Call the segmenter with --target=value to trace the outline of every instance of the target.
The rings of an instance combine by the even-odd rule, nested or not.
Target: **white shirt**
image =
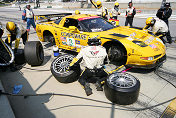
[[[112,16],[117,16],[117,18],[120,12],[120,7],[117,12],[114,8],[112,8],[110,13],[112,13]]]
[[[132,7],[130,8],[129,6],[126,11],[127,12],[127,16],[131,17],[134,9],[136,8]],[[128,13],[129,13],[129,14],[128,15]]]
[[[26,18],[33,18],[34,16],[32,9],[28,10],[30,9],[26,9]]]
[[[104,63],[104,60],[107,55],[106,50],[103,46],[88,46],[82,49],[81,50],[77,56],[76,58],[79,59],[82,57],[83,57],[83,59],[81,63],[81,65],[90,69],[99,68],[101,68]]]
[[[159,33],[164,33],[168,32],[168,27],[166,23],[162,20],[159,19],[157,20],[156,21],[152,28],[152,32]]]

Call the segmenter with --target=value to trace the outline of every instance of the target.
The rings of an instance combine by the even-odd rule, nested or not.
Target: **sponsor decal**
[[[67,45],[75,47],[75,40],[72,38],[67,38]]]
[[[94,56],[98,54],[100,52],[98,51],[90,51],[90,53]]]
[[[76,44],[76,48],[81,48],[83,46]]]
[[[144,43],[149,44],[154,40],[154,37],[152,36],[150,36],[149,39],[145,40]]]
[[[87,36],[88,35],[83,35],[71,33],[61,32],[61,36],[66,37],[79,39],[86,40]]]
[[[76,42],[76,44],[80,44],[80,41],[79,40],[75,40]]]
[[[148,45],[153,49],[157,48],[157,46],[153,44],[150,44],[152,45]]]
[[[66,43],[66,40],[67,42],[66,37],[61,37],[61,39],[60,37],[61,41],[65,41]]]
[[[133,41],[133,38],[129,37],[127,39],[131,41]]]

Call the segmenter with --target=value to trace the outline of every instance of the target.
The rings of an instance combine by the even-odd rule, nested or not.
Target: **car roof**
[[[65,17],[68,18],[79,19],[77,20],[84,18],[88,18],[91,17],[89,18],[93,17],[97,17],[95,16],[99,17],[97,15],[87,14],[80,14],[76,15],[70,15]]]

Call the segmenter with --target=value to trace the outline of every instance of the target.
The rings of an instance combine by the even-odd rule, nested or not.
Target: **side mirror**
[[[69,26],[69,30],[76,33],[79,33],[79,29],[78,31],[77,27],[73,26]]]

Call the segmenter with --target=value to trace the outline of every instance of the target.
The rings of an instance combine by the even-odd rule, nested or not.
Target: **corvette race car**
[[[87,42],[89,37],[99,36],[97,37],[101,39],[102,44],[107,50],[108,55],[111,62],[120,62],[129,66],[144,68],[154,68],[158,64],[166,59],[166,49],[162,41],[157,37],[149,33],[141,28],[125,26],[118,26],[116,27],[112,24],[99,16],[87,14],[72,15],[68,14],[52,14],[50,15],[36,16],[36,20],[41,21],[37,23],[36,31],[40,41],[47,41],[52,42],[58,46],[59,48],[79,52],[81,48],[87,46]],[[52,20],[53,17],[58,17],[58,19]]]

